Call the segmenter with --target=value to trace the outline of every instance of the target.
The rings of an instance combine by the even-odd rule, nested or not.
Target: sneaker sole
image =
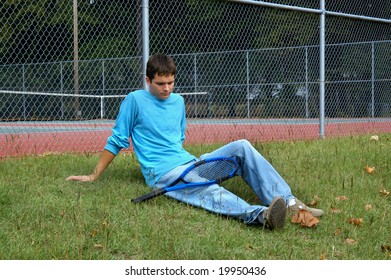
[[[283,227],[285,223],[286,213],[286,208],[287,210],[286,204],[283,198],[281,197],[275,197],[269,206],[267,218],[266,216],[266,222],[270,229],[276,229],[281,228]]]

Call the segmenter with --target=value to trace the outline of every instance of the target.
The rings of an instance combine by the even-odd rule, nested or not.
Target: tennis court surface
[[[36,155],[48,153],[93,153],[102,151],[108,137],[114,124],[114,120],[90,120],[86,121],[78,121],[0,122],[0,158],[27,155]],[[224,143],[240,139],[246,139],[252,142],[265,142],[269,141],[319,139],[319,119],[188,119],[185,144],[218,143]],[[367,118],[363,119],[326,119],[325,128],[325,134],[330,137],[360,134],[383,133],[391,132],[391,118],[375,119]]]

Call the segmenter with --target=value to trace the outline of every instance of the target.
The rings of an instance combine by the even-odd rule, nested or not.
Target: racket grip
[[[151,192],[133,199],[130,200],[134,203],[137,203],[145,201],[164,194],[168,191],[164,188],[160,188]]]

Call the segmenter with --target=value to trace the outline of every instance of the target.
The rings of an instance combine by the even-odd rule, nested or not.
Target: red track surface
[[[37,155],[47,153],[63,153],[67,152],[76,153],[91,153],[100,152],[105,145],[107,137],[111,134],[110,130],[93,130],[95,131],[65,132],[38,132],[7,134],[0,134],[0,158],[28,155]],[[186,144],[215,143],[226,143],[235,140],[244,138],[252,142],[258,142],[306,139],[319,139],[319,124],[189,124],[187,128],[187,135]],[[325,128],[325,134],[327,137],[391,132],[391,124],[388,122],[353,122],[351,123],[337,123],[327,124]]]

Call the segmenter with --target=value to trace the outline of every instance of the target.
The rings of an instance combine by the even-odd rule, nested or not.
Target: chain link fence
[[[144,74],[145,34],[143,30],[143,11],[148,10],[148,53],[162,52],[172,55],[178,67],[175,92],[182,93],[185,99],[188,119],[187,143],[208,142],[225,142],[244,137],[252,141],[318,138],[322,114],[326,117],[325,136],[391,132],[391,3],[387,0],[350,2],[334,0],[325,0],[325,10],[321,6],[322,1],[305,0],[245,1],[199,0],[146,1],[138,0],[117,1],[87,0],[69,1],[41,0],[37,1],[3,1],[1,5],[0,88],[0,157],[22,154],[69,151],[92,152],[101,150],[114,122],[121,101],[126,94],[143,86]],[[322,111],[321,76],[322,49],[320,43],[321,30],[320,17],[326,15],[325,34],[325,78],[324,111]]]

